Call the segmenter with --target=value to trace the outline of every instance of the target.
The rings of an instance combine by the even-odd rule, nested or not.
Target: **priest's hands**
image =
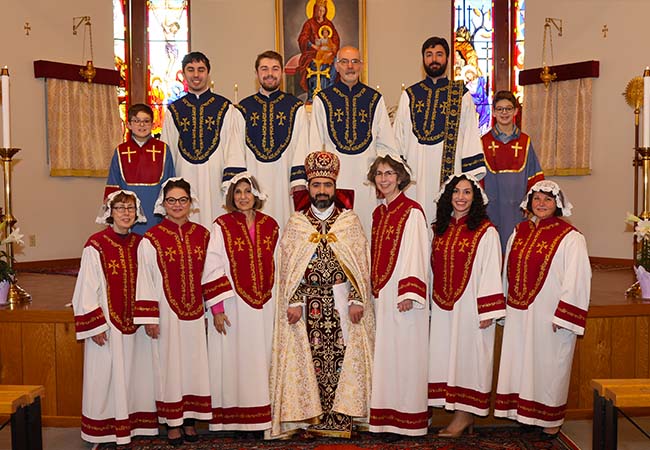
[[[145,324],[145,331],[147,335],[153,339],[157,339],[159,335],[159,325],[157,324]]]
[[[103,346],[107,341],[107,336],[106,332],[105,332],[100,333],[100,334],[92,336],[91,339],[99,346]]]
[[[302,311],[303,307],[301,306],[296,306],[294,307],[288,307],[287,312],[287,316],[289,324],[294,324],[299,321],[302,315]]]
[[[405,312],[411,310],[413,307],[413,300],[409,299],[406,299],[397,304],[397,308],[399,312]]]
[[[355,324],[359,323],[363,316],[364,310],[363,306],[358,305],[354,304],[350,304],[352,305],[349,305],[349,317],[352,323]]]
[[[224,313],[216,313],[218,314],[214,315],[213,322],[216,329],[220,334],[222,334],[226,335],[226,325],[230,328],[231,324],[226,314]]]

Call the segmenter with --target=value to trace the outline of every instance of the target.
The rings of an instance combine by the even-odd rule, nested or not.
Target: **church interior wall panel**
[[[22,343],[21,324],[17,323],[2,323],[0,326],[0,384],[22,384]]]
[[[635,378],[646,378],[650,377],[650,317],[636,317],[635,352],[634,358],[635,364]]]
[[[612,378],[634,378],[636,369],[635,359],[636,349],[636,317],[613,318],[611,326],[611,338],[612,342],[611,346],[612,350],[611,356]]]
[[[57,416],[81,416],[81,411],[82,391],[81,387],[83,382],[83,361],[84,345],[76,340],[75,328],[73,323],[58,323],[55,325],[56,341],[56,366]]]
[[[57,415],[57,391],[56,368],[56,346],[55,323],[22,323],[23,384],[41,385],[45,386],[45,394],[42,400],[42,415]]]
[[[579,368],[574,365],[573,370],[578,370],[581,378],[580,383],[580,395],[579,408],[585,408],[586,407],[591,408],[592,402],[592,393],[589,387],[589,381],[594,378],[611,378],[611,319],[607,318],[588,318],[585,333],[583,337],[578,339],[578,343],[581,347],[580,353]]]

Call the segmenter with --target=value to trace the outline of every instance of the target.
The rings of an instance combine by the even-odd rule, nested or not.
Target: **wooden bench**
[[[618,408],[631,407],[650,407],[650,379],[593,379],[590,384],[594,391],[593,398],[593,411],[592,446],[593,450],[615,450],[617,446]]]
[[[13,450],[23,449],[30,450],[42,450],[41,404],[40,397],[44,395],[45,390],[43,386],[33,385],[0,385],[0,414],[11,416],[11,441]]]

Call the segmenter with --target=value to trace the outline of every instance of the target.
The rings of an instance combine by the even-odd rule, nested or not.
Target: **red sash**
[[[151,137],[141,148],[132,138],[118,146],[117,150],[121,175],[127,184],[140,185],[146,186],[159,184],[162,180],[165,163],[165,158],[169,156],[166,150],[166,145],[161,141]]]
[[[180,320],[194,320],[200,318],[204,313],[201,279],[204,265],[205,255],[209,238],[209,231],[202,226],[191,221],[179,226],[165,218],[160,224],[150,229],[145,235],[156,249],[157,261],[163,280],[163,288],[167,302]]]
[[[230,265],[231,273],[235,289],[244,302],[253,308],[260,309],[271,298],[274,279],[274,251],[278,240],[279,228],[275,220],[257,211],[255,219],[255,239],[253,243],[250,237],[244,214],[237,212],[219,216],[215,221],[221,228]]]
[[[452,218],[446,231],[441,235],[436,235],[432,242],[432,249],[431,264],[433,271],[433,290],[432,299],[442,310],[451,311],[465,290],[472,272],[473,265],[479,243],[488,228],[493,227],[492,223],[488,220],[483,221],[476,230],[470,230],[467,226],[467,215],[457,221]]]
[[[495,173],[521,172],[525,168],[529,152],[530,139],[529,136],[522,132],[517,139],[514,139],[505,144],[494,138],[492,131],[482,136],[482,140],[486,166],[490,172]]]
[[[419,204],[400,193],[388,206],[380,205],[373,211],[373,222],[371,240],[371,279],[373,296],[378,297],[380,291],[390,279],[395,268],[404,228],[412,208],[415,208],[423,212]]]
[[[507,304],[513,308],[525,310],[532,304],[544,284],[547,277],[551,263],[562,239],[575,228],[561,219],[554,217],[540,221],[537,226],[531,221],[526,221],[519,224],[515,227],[516,234],[514,238],[508,259],[507,275],[509,284],[508,289]]]
[[[122,334],[134,334],[137,328],[133,321],[137,272],[137,247],[142,238],[139,234],[131,233],[125,237],[119,235],[109,226],[104,230],[95,234],[88,239],[86,246],[91,246],[98,251],[106,283],[108,308],[110,321]]]

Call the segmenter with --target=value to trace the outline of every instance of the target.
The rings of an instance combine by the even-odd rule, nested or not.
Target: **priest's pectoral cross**
[[[130,147],[127,147],[126,151],[122,152],[121,151],[121,155],[126,155],[128,159],[128,163],[131,163],[131,155],[133,155],[137,153],[134,149],[134,151],[131,151]]]
[[[114,275],[118,275],[117,269],[121,267],[120,266],[117,262],[116,260],[112,259],[108,265],[108,268],[112,270],[111,274]]]
[[[186,117],[184,117],[180,122],[179,124],[182,128],[184,132],[187,132],[189,129],[190,124],[190,120]]]
[[[548,248],[548,244],[546,241],[542,241],[536,245],[538,254],[542,254],[544,250],[545,250]]]
[[[523,147],[520,146],[518,142],[516,142],[514,146],[513,144],[511,147],[511,149],[513,149],[515,153],[514,154],[515,158],[519,157],[518,156],[518,151],[522,149]]]
[[[500,148],[499,147],[499,145],[495,144],[497,143],[493,141],[488,148],[488,149],[492,151],[493,156],[496,156],[496,149]]]
[[[463,238],[461,242],[458,243],[459,248],[459,252],[464,253],[469,246],[470,244],[468,239],[467,238]]]
[[[237,237],[234,243],[235,246],[237,246],[237,251],[243,251],[243,247],[244,243],[243,239],[241,237]]]
[[[362,123],[366,123],[368,118],[368,114],[366,110],[360,110],[358,114],[359,114],[360,122]]]
[[[156,150],[155,145],[150,149],[148,149],[145,151],[152,154],[152,161],[155,162],[156,162],[156,154],[160,154],[163,152],[160,150]]]
[[[203,260],[204,251],[200,246],[196,246],[194,250],[194,253],[199,261]]]
[[[205,120],[204,122],[206,126],[206,128],[210,131],[212,131],[212,129],[216,124],[214,117],[210,116],[208,116]]]
[[[266,251],[271,250],[271,238],[270,236],[266,236],[263,240],[263,243],[265,246]]]
[[[175,258],[174,257],[176,254],[176,250],[171,247],[167,247],[165,251],[165,255],[167,258],[169,263],[170,262],[175,262]]]
[[[280,111],[276,116],[277,121],[279,126],[283,126],[284,125],[286,120],[286,116],[284,112],[282,111]]]
[[[337,108],[334,113],[335,117],[336,115],[337,123],[343,122],[342,121],[342,117],[344,113],[343,113],[342,109],[338,108]]]
[[[418,100],[415,105],[416,112],[418,113],[422,113],[424,107],[424,103],[422,100]]]
[[[253,112],[250,117],[251,125],[253,126],[257,126],[260,118],[259,114],[257,112]]]

